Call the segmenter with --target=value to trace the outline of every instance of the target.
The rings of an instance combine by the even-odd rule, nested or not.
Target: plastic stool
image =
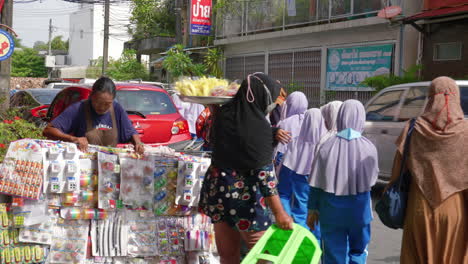
[[[271,261],[267,263],[284,264],[315,264],[319,263],[322,252],[318,243],[314,235],[308,230],[297,224],[293,224],[293,230],[283,230],[274,225],[270,226],[270,227],[252,249],[242,262],[242,264],[256,264],[260,260],[264,260]]]

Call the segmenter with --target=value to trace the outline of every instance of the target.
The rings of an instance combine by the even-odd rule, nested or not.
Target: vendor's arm
[[[119,126],[119,143],[127,143],[131,142],[134,146],[135,152],[142,154],[144,153],[144,145],[141,140],[139,135],[128,116],[127,112],[123,108],[120,104],[116,103],[114,105],[114,110],[116,113],[116,117],[118,118],[117,122]]]
[[[66,109],[57,117],[47,125],[43,131],[43,135],[48,139],[53,140],[58,140],[66,142],[71,142],[77,144],[78,148],[83,151],[87,151],[88,145],[88,140],[84,137],[78,137],[71,134],[76,134],[78,127],[77,127],[80,110],[81,103],[75,103]]]

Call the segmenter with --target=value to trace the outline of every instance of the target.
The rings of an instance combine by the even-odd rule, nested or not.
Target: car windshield
[[[468,116],[468,86],[458,86],[460,87],[461,105],[465,116]]]
[[[60,90],[50,90],[34,89],[36,90],[31,90],[29,91],[32,96],[41,104],[46,105],[51,104],[56,95],[56,94],[60,92]]]
[[[117,92],[116,99],[122,106],[126,111],[134,111],[139,112],[145,115],[157,115],[172,114],[177,112],[177,111],[170,97],[166,94],[162,92],[155,91],[139,90],[118,90]]]

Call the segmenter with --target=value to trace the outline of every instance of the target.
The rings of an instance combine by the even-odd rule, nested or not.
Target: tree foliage
[[[174,15],[175,1],[171,0],[156,0],[152,1],[144,0],[132,0],[132,15],[130,19],[132,25],[129,30],[135,40],[142,39],[158,36],[175,36],[175,17]]]
[[[136,52],[133,50],[125,50],[120,58],[116,60],[110,58],[108,65],[107,76],[115,80],[120,81],[126,80],[137,79],[148,80],[149,75],[144,65],[139,62],[136,58]],[[88,78],[99,78],[102,74],[102,56],[96,60],[94,60],[88,68],[86,74]]]
[[[385,88],[394,85],[421,81],[421,78],[418,73],[422,69],[422,65],[414,65],[405,70],[404,70],[402,76],[398,76],[393,74],[387,75],[380,75],[366,78],[363,82],[360,83],[361,86],[365,86],[374,88],[376,93]]]
[[[166,71],[171,74],[172,78],[177,78],[181,76],[203,76],[206,70],[205,65],[201,64],[195,64],[190,57],[189,54],[184,51],[184,46],[179,44],[180,45],[176,45],[168,51],[166,57],[163,62],[163,66]]]
[[[22,47],[22,48],[14,51],[12,58],[12,68],[11,77],[47,77],[47,69],[45,66],[45,59],[38,55],[38,51],[31,48]]]
[[[223,72],[221,67],[221,63],[224,58],[222,50],[218,48],[211,48],[213,49],[208,49],[207,53],[204,58],[204,63],[206,66],[207,73],[216,77],[219,78],[223,77]]]
[[[54,37],[51,42],[51,49],[54,50],[67,50],[68,52],[69,44],[69,40],[63,41],[63,36],[59,35],[59,36]],[[42,41],[36,41],[34,44],[33,48],[36,50],[41,51],[48,50],[49,46],[49,42],[46,43]]]

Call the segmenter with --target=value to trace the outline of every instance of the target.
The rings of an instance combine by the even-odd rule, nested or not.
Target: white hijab
[[[316,146],[315,152],[317,153],[322,144],[330,138],[337,134],[337,118],[339,110],[343,102],[339,101],[333,101],[321,107],[320,109],[325,122],[325,125],[328,131],[323,135],[319,142]]]

